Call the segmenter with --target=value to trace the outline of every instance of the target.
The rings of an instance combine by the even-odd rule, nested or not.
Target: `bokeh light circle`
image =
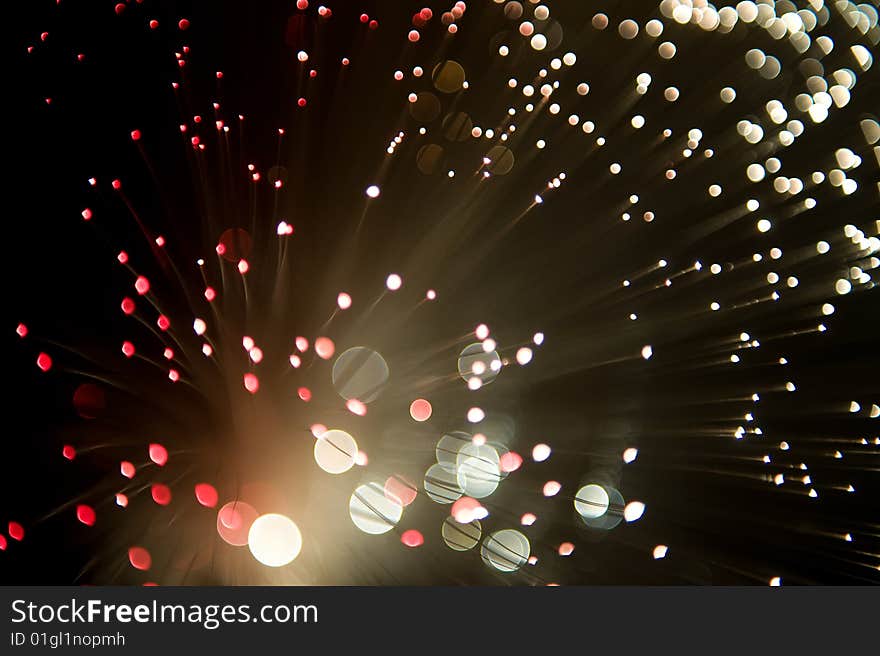
[[[435,88],[443,93],[453,93],[460,90],[465,80],[465,72],[461,65],[457,62],[452,60],[447,60],[437,64],[434,68],[432,74],[432,78]]]
[[[412,419],[418,422],[424,422],[431,418],[433,410],[431,403],[425,399],[415,399],[410,405],[410,415]]]
[[[440,169],[443,163],[444,151],[443,147],[437,144],[432,143],[424,145],[420,148],[416,156],[416,165],[419,171],[425,175],[431,175]]]
[[[351,435],[344,431],[337,429],[332,429],[322,433],[316,441],[314,449],[314,458],[319,467],[329,474],[340,474],[346,472],[354,466],[358,451],[357,443]]]
[[[597,517],[592,517],[580,515],[584,523],[591,528],[607,531],[613,529],[623,521],[623,513],[625,505],[625,501],[621,493],[616,489],[608,485],[601,486],[607,493],[609,500],[607,510],[601,515]],[[594,506],[590,506],[595,514],[599,507]]]
[[[477,445],[472,442],[462,446],[456,459],[457,469],[456,475],[458,484],[465,494],[476,499],[484,498],[492,494],[497,488],[501,480],[500,463],[500,456],[493,446],[486,444]]]
[[[504,529],[493,533],[483,541],[481,549],[481,557],[486,564],[502,572],[514,572],[526,563],[530,554],[530,544],[525,535],[515,529]]]
[[[245,546],[248,542],[248,535],[251,525],[257,518],[259,514],[255,508],[246,502],[236,500],[226,503],[217,513],[217,532],[224,541],[233,546]]]
[[[458,483],[456,468],[452,465],[447,463],[436,463],[426,471],[423,483],[425,491],[430,498],[437,503],[444,504],[448,504],[452,503],[462,496],[463,492]]]
[[[422,92],[416,95],[415,101],[408,104],[408,108],[411,115],[415,120],[425,123],[429,123],[435,120],[439,115],[441,111],[441,105],[439,100],[432,92]]]
[[[574,506],[579,515],[584,518],[594,519],[603,516],[608,509],[610,500],[607,491],[602,487],[596,484],[589,484],[580,488],[575,497]]]
[[[435,450],[435,456],[438,463],[447,464],[453,467],[457,466],[459,453],[464,446],[472,443],[473,439],[471,435],[463,431],[454,431],[449,433],[444,434],[437,443]]]
[[[269,567],[279,567],[289,564],[299,555],[302,547],[302,535],[296,524],[284,515],[273,513],[260,516],[252,523],[248,532],[248,545],[252,554],[257,561]]]
[[[450,516],[445,519],[441,528],[441,534],[446,545],[451,549],[458,551],[466,551],[471,549],[478,544],[482,534],[482,527],[479,520],[474,520],[466,524],[462,524],[456,521],[453,517]]]
[[[351,519],[357,528],[367,534],[378,535],[389,531],[402,519],[403,507],[395,500],[386,496],[383,486],[379,483],[371,482],[358,487],[350,498],[349,509]]]
[[[357,346],[348,349],[338,356],[332,368],[331,378],[334,388],[341,397],[347,400],[356,399],[364,403],[370,403],[380,395],[389,378],[390,372],[387,364],[382,355],[375,351],[366,347]]]

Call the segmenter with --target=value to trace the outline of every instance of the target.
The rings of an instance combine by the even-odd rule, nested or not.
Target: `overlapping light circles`
[[[435,502],[441,504],[451,504],[463,495],[463,491],[459,485],[455,466],[446,462],[433,464],[426,472],[423,483],[426,494]]]
[[[515,529],[504,529],[493,533],[483,541],[481,549],[481,557],[486,564],[502,572],[515,572],[527,562],[530,554],[530,544],[525,535]]]
[[[626,504],[623,496],[616,488],[606,485],[591,483],[581,487],[575,496],[574,503],[574,508],[583,521],[588,527],[600,530],[610,530],[618,526],[624,518],[623,513]]]
[[[436,445],[435,452],[436,459],[438,463],[450,465],[454,468],[457,464],[457,456],[465,445],[472,444],[473,439],[471,435],[463,431],[453,431],[443,435]]]
[[[602,487],[596,484],[588,484],[579,489],[574,500],[574,506],[579,515],[583,518],[588,519],[595,519],[600,517],[606,513],[608,509],[610,500],[608,492]]]
[[[458,484],[465,494],[474,498],[484,498],[490,495],[497,489],[501,479],[500,458],[495,448],[489,444],[478,444],[469,443],[461,447],[457,457],[457,470],[456,474]]]
[[[243,546],[248,543],[249,531],[254,521],[258,518],[259,514],[255,508],[246,502],[236,500],[226,503],[217,513],[217,532],[224,541],[233,546]]]
[[[402,517],[403,506],[394,499],[386,495],[382,483],[371,482],[358,487],[350,498],[349,510],[352,521],[356,527],[365,533],[375,535],[383,534],[393,529]]]
[[[453,431],[443,435],[437,443],[435,453],[437,462],[426,471],[424,482],[425,491],[432,500],[441,504],[453,503],[463,495],[478,499],[487,497],[496,491],[502,479],[507,476],[507,472],[502,472],[501,457],[509,452],[505,445],[495,442],[488,442],[486,436],[480,433],[473,436],[463,431]],[[506,435],[508,431],[502,426],[497,428],[494,424],[490,427],[498,429]]]
[[[460,375],[465,382],[469,382],[476,377],[483,386],[494,381],[502,367],[502,361],[496,350],[492,349],[487,350],[483,343],[476,342],[466,346],[461,352],[458,359],[458,370]]]
[[[340,474],[346,472],[354,466],[358,451],[357,443],[352,436],[343,430],[332,429],[323,433],[317,438],[314,449],[314,458],[320,468],[331,474]]]

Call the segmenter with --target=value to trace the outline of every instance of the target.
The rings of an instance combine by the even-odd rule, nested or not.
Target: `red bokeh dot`
[[[518,453],[510,451],[504,454],[500,458],[500,468],[502,472],[509,473],[517,470],[522,465],[523,459]]]
[[[121,474],[125,477],[130,479],[134,477],[136,471],[135,467],[131,462],[127,461],[121,461],[120,468]]]
[[[195,485],[195,495],[198,502],[203,506],[212,508],[215,507],[218,502],[218,494],[216,489],[211,485],[207,483],[200,483]]]
[[[139,570],[145,571],[150,569],[152,562],[150,553],[143,547],[136,546],[130,548],[128,552],[129,561],[133,567]]]
[[[135,303],[131,298],[125,297],[121,303],[121,308],[123,312],[127,315],[131,315],[135,311],[136,307]]]
[[[150,284],[148,279],[144,276],[138,276],[135,282],[135,288],[139,295],[144,295],[148,293],[150,288]]]
[[[413,529],[409,529],[402,534],[401,541],[406,547],[415,548],[424,544],[424,536],[417,530]]]
[[[16,334],[21,338],[27,337],[28,332],[28,327],[23,323],[19,323],[16,328]]]
[[[126,357],[130,358],[135,354],[136,350],[134,345],[129,341],[124,341],[121,348],[122,352]]]
[[[131,140],[136,141],[140,140],[141,136],[141,131],[137,129],[136,129],[132,131],[131,132]]]
[[[189,20],[188,20],[184,18],[179,21],[178,26],[180,30],[185,30],[189,28],[190,24]]]
[[[168,461],[168,453],[166,448],[160,444],[154,443],[149,445],[149,449],[148,450],[150,459],[156,464],[163,467]]]
[[[66,459],[71,461],[75,459],[76,455],[76,449],[71,445],[64,445],[62,449],[62,456]]]
[[[50,371],[53,363],[51,357],[45,353],[40,353],[36,361],[38,368],[44,372]]]
[[[249,373],[244,375],[243,380],[245,389],[252,394],[254,394],[258,391],[259,387],[259,380],[255,374]]]
[[[330,338],[321,336],[315,340],[315,351],[319,357],[326,360],[332,357],[335,351],[335,344]]]
[[[11,538],[17,541],[22,541],[25,535],[25,531],[23,527],[20,523],[11,520],[8,524],[8,533]]]
[[[312,394],[310,390],[306,387],[300,387],[297,392],[300,399],[305,402],[309,402],[312,398]]]
[[[409,41],[414,43],[418,41],[420,37],[419,31],[415,30],[411,30],[408,35],[408,39]]]
[[[157,319],[157,325],[162,331],[166,331],[170,326],[170,321],[166,315],[160,315]]]
[[[429,401],[422,399],[415,399],[410,406],[410,415],[415,421],[422,422],[427,421],[432,416],[432,406]]]
[[[77,506],[76,511],[77,519],[86,526],[93,526],[96,521],[96,514],[93,508],[87,505],[81,504]]]
[[[171,503],[172,495],[168,486],[158,483],[151,485],[151,495],[155,503],[159,505],[166,506]]]

